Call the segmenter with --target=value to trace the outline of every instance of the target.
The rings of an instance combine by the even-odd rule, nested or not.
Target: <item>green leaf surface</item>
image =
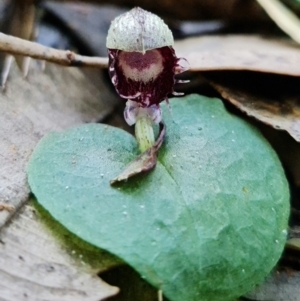
[[[166,140],[160,151],[157,165],[154,171],[113,187],[109,183],[124,167],[138,155],[138,148],[134,137],[120,129],[98,124],[88,124],[59,133],[53,133],[42,139],[32,156],[28,166],[29,184],[38,201],[54,218],[79,237],[120,257],[140,273],[142,277],[158,288],[172,301],[221,301],[232,300],[250,290],[256,284],[262,281],[279,259],[286,239],[287,222],[289,211],[289,194],[287,181],[277,156],[258,131],[242,120],[228,113],[220,100],[193,95],[171,101],[172,112],[163,106],[164,118],[167,128]]]

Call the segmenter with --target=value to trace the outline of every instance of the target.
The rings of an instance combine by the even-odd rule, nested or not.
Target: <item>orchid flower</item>
[[[138,118],[142,116],[146,116],[155,123],[159,123],[162,118],[160,103],[165,100],[168,102],[168,94],[181,95],[184,93],[178,93],[174,91],[174,84],[181,81],[176,81],[175,75],[183,72],[189,69],[187,61],[181,58],[177,58],[173,48],[174,42],[172,33],[162,19],[156,15],[137,7],[121,15],[113,20],[109,29],[107,39],[107,46],[109,58],[109,73],[113,84],[117,92],[122,98],[127,99],[126,107],[124,113],[125,120],[130,125],[135,124]]]

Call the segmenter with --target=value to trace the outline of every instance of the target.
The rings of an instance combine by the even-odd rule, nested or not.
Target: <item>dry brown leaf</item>
[[[266,101],[257,97],[246,94],[241,91],[231,89],[217,84],[212,84],[222,96],[224,98],[228,100],[237,107],[249,115],[254,117],[263,122],[274,127],[275,129],[286,130],[296,141],[300,142],[300,107],[298,99],[288,99],[283,103],[273,102]]]
[[[35,25],[36,13],[35,6],[32,0],[21,1],[11,0],[2,5],[6,7],[2,9],[5,11],[3,19],[1,21],[1,32],[10,35],[21,38],[26,40],[30,40],[34,39],[35,31]],[[1,82],[1,86],[5,85],[10,69],[12,58],[10,54],[1,53],[0,56]],[[22,71],[24,76],[27,76],[29,69],[30,58],[21,56],[15,56],[16,61]]]
[[[131,7],[138,6],[162,16],[167,16],[171,18],[196,20],[203,19],[222,19],[226,18],[227,19],[247,21],[255,19],[257,21],[265,20],[268,18],[259,5],[254,1],[226,0],[228,1],[210,0],[185,0],[183,5],[178,5],[178,1],[174,0],[96,0],[88,0],[87,2],[91,3],[115,5]],[[74,2],[74,0],[56,0],[56,2]],[[21,2],[25,0],[17,0]]]
[[[245,70],[281,74],[296,76],[300,76],[300,46],[293,42],[286,40],[279,40],[269,39],[257,36],[243,35],[229,35],[227,36],[208,36],[186,39],[175,43],[175,49],[178,56],[186,58],[190,65],[192,71],[234,70]]]
[[[65,26],[73,32],[87,48],[91,51],[91,55],[107,57],[106,38],[111,21],[119,15],[128,11],[125,7],[117,7],[109,5],[99,5],[83,2],[64,2],[46,1],[41,4],[45,9],[58,18],[63,22]]]
[[[26,205],[9,224],[2,229],[0,240],[0,301],[9,301],[13,300],[24,301],[32,300],[39,301],[99,301],[114,295],[119,291],[117,287],[113,287],[101,280],[98,276],[87,271],[84,257],[76,260],[75,255],[69,254],[55,238],[50,234],[48,229],[41,223],[32,205]]]
[[[296,141],[300,142],[300,78],[250,73],[222,72],[218,73],[203,75],[208,78],[213,87],[220,93],[223,98],[229,101],[246,114],[255,118],[279,130],[286,130]]]
[[[78,124],[99,120],[111,112],[116,103],[116,99],[112,97],[96,71],[92,71],[94,79],[98,78],[97,87],[79,70],[75,68],[65,68],[48,64],[45,73],[37,70],[31,72],[28,80],[23,79],[17,67],[13,68],[10,80],[5,94],[0,94],[0,110],[1,114],[0,123],[0,202],[19,208],[28,198],[29,192],[26,178],[25,167],[30,155],[40,138],[50,131],[63,129]],[[12,213],[6,210],[0,212],[0,228],[8,220]]]
[[[289,176],[290,183],[296,187],[300,188],[300,144],[294,139],[286,132],[280,131],[276,131],[272,128],[261,124],[260,129],[265,136],[271,144],[279,156],[282,163],[286,171]],[[297,208],[300,208],[300,199],[297,199],[295,192],[293,198]],[[294,218],[300,222],[300,216],[299,214]],[[293,212],[294,216],[298,212]],[[298,236],[300,238],[300,230]]]
[[[300,251],[300,238],[292,238],[287,241],[287,245],[289,248],[294,249],[298,251]]]

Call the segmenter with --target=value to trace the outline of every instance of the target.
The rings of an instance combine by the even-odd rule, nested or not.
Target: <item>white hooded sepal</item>
[[[109,29],[106,43],[106,47],[110,49],[116,49],[129,52],[139,52],[144,53],[149,50],[174,45],[174,39],[171,31],[161,18],[150,12],[144,10],[139,7],[136,7],[131,10],[119,16],[113,20]]]

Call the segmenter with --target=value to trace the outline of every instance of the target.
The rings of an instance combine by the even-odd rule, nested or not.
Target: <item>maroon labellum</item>
[[[143,10],[137,7],[115,19],[112,23],[107,38],[107,45],[109,57],[109,74],[118,94],[123,98],[128,100],[124,114],[126,121],[131,125],[135,123],[137,117],[145,114],[157,123],[161,120],[161,111],[159,105],[161,101],[168,100],[168,94],[179,95],[183,94],[174,92],[175,74],[183,72],[189,68],[186,60],[177,58],[174,50],[172,46],[174,44],[172,33],[162,19],[151,13]]]

